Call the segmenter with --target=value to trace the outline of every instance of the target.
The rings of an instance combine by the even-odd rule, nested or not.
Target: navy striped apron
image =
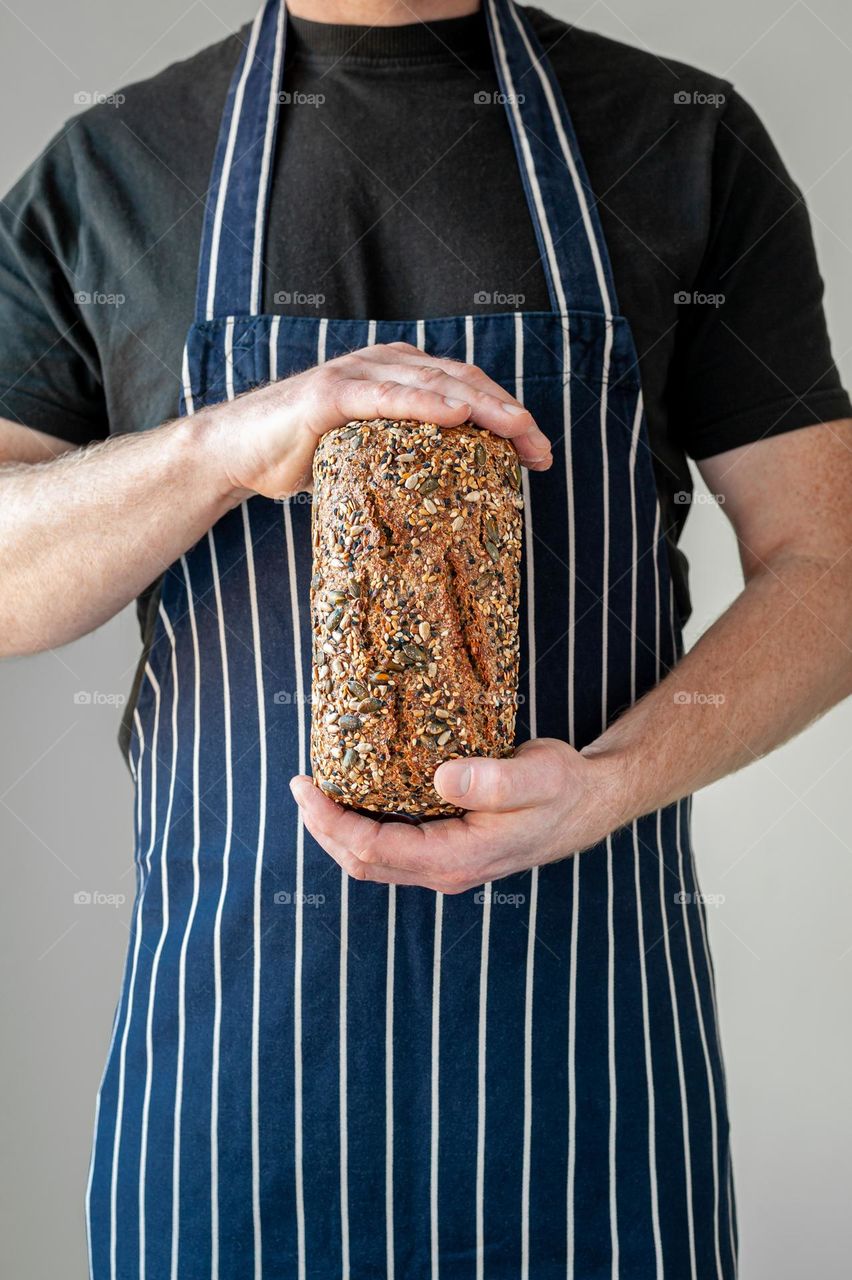
[[[447,898],[422,889],[350,881],[302,827],[287,781],[309,767],[311,504],[253,498],[227,515],[166,573],[133,718],[129,760],[135,777],[137,889],[127,963],[98,1105],[87,1201],[92,1280],[556,1280],[730,1280],[736,1273],[735,1227],[725,1096],[706,923],[691,850],[688,801],[649,815],[582,855]],[[553,443],[553,469],[525,478],[520,737],[550,736],[584,746],[677,660],[680,646],[631,331],[616,309],[609,257],[564,100],[524,12],[508,0],[486,0],[497,74],[549,285],[550,311],[388,322],[261,315],[261,269],[286,27],[283,5],[271,0],[258,16],[226,101],[203,235],[196,320],[186,341],[184,413],[369,344],[406,340],[434,354],[472,361],[527,404]]]

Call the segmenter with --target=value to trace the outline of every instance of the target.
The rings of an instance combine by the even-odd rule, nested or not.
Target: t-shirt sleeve
[[[674,431],[689,456],[700,459],[783,432],[852,415],[852,407],[833,360],[823,305],[823,289],[807,207],[762,123],[747,103],[735,92],[730,95],[719,120],[713,161],[710,223],[705,255],[691,290],[678,295],[678,325],[670,408]]]
[[[108,436],[108,420],[96,345],[85,321],[85,297],[74,289],[79,252],[80,222],[72,153],[68,143],[68,131],[76,126],[73,120],[48,146],[0,204],[0,415],[80,445]]]

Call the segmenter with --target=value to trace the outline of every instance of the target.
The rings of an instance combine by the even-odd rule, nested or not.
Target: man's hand
[[[550,443],[521,404],[476,366],[430,356],[405,342],[367,347],[244,395],[228,405],[200,411],[202,436],[212,447],[237,500],[255,492],[277,499],[310,488],[312,459],[320,436],[352,419],[390,418],[428,421],[443,426],[456,426],[469,419],[498,435],[512,439],[522,464],[540,471],[551,465]]]
[[[340,808],[303,776],[291,784],[308,828],[320,843],[352,876],[455,892],[581,851],[637,817],[664,807],[762,756],[852,692],[852,422],[838,422],[795,431],[723,454],[702,464],[704,477],[720,499],[737,535],[746,579],[745,590],[667,677],[580,753],[555,739],[526,742],[512,761],[458,760],[441,765],[434,780],[442,796],[469,811],[463,818],[409,825],[376,822]]]
[[[469,418],[494,433],[511,439],[523,464],[539,471],[551,466],[550,444],[526,409],[476,367],[432,357],[406,343],[359,350],[150,431],[125,434],[80,451],[57,438],[0,419],[0,656],[29,653],[68,642],[102,624],[142,591],[237,503],[255,493],[280,499],[310,487],[313,454],[321,434],[352,419],[378,417],[432,421],[441,426],[459,425]]]
[[[345,809],[328,798],[305,775],[292,779],[291,787],[309,831],[325,850],[355,879],[419,886],[452,895],[540,864],[555,861],[595,844],[626,820],[616,772],[605,759],[587,758],[558,740],[539,739],[524,743],[511,760],[472,758],[447,761],[436,770],[435,786],[445,800],[469,811],[463,817],[428,821],[420,825],[377,821]]]

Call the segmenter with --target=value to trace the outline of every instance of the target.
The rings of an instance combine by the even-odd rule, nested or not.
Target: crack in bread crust
[[[520,471],[512,444],[471,424],[441,429],[433,424],[376,420],[350,423],[321,437],[314,462],[312,617],[313,657],[311,754],[316,783],[336,800],[369,811],[419,817],[460,812],[440,799],[431,781],[441,761],[468,755],[509,756],[513,748],[518,670],[518,609],[522,528]]]

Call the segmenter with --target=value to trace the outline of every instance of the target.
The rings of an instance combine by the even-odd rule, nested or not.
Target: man
[[[852,625],[851,408],[832,365],[806,212],[765,132],[731,86],[500,1],[301,0],[266,4],[252,27],[71,122],[6,200],[0,250],[3,403],[0,604],[4,653],[29,653],[83,635],[138,597],[145,645],[123,738],[136,785],[138,887],[127,966],[98,1107],[88,1199],[91,1275],[102,1277],[465,1277],[734,1276],[736,1263],[733,1193],[710,961],[689,843],[689,794],[780,744],[849,692]],[[476,424],[511,438],[526,469],[520,744],[514,760],[453,760],[436,769],[436,788],[467,816],[411,826],[346,812],[313,786],[307,775],[310,519],[306,505],[280,501],[305,490],[318,436],[350,419],[378,417]],[[686,657],[679,628],[689,609],[685,565],[676,545],[690,492],[686,456],[693,456],[739,536],[745,590]]]

